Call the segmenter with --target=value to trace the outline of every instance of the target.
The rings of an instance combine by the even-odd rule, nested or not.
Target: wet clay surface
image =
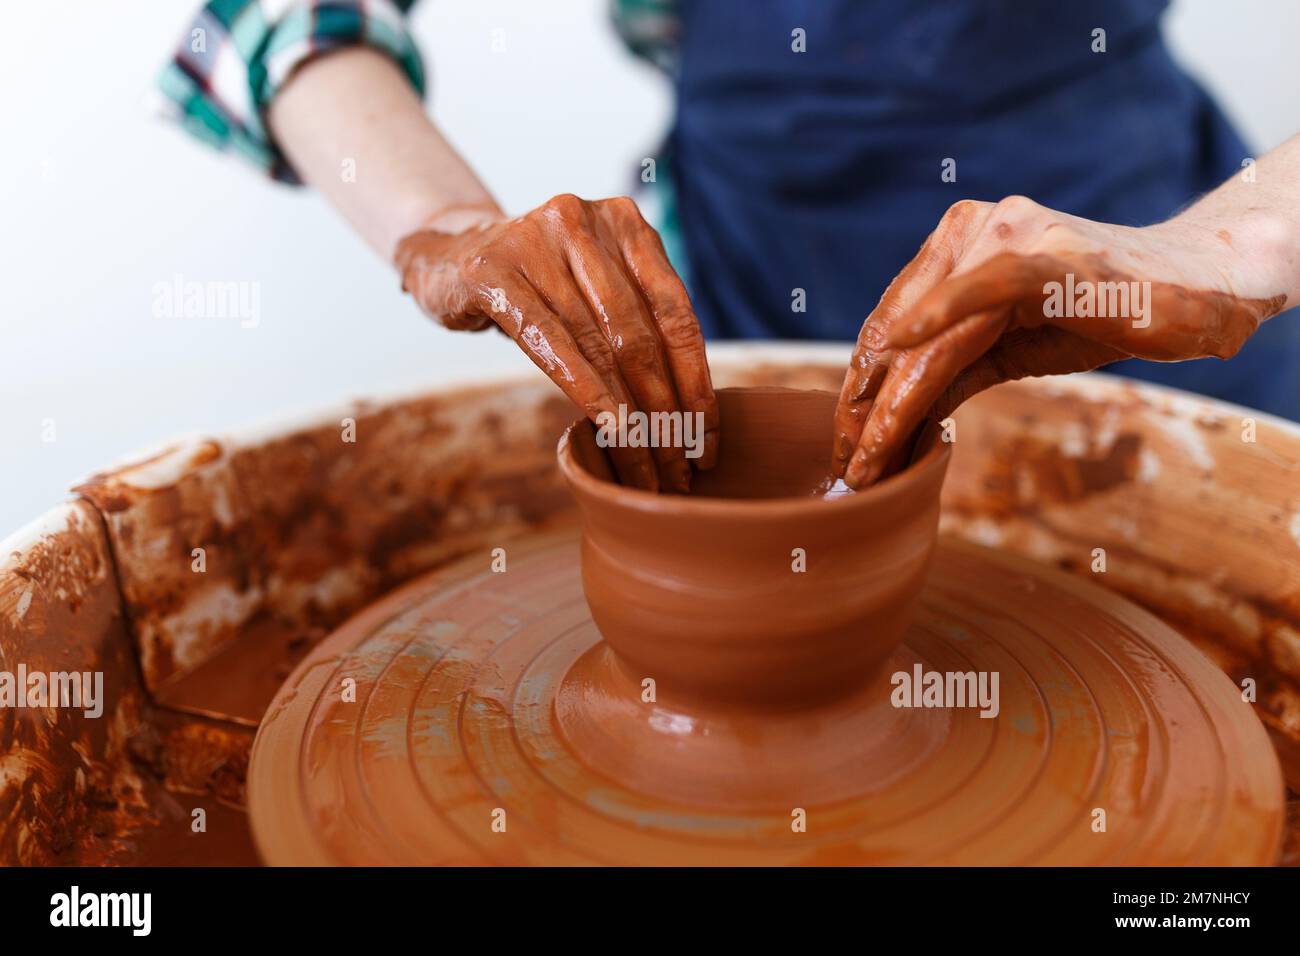
[[[825,495],[833,486],[827,450],[830,439],[835,396],[828,392],[769,387],[750,389],[720,389],[717,394],[723,431],[718,462],[712,469],[696,474],[689,493],[693,497],[715,497],[737,499],[768,499]]]
[[[212,864],[256,862],[242,801],[251,730],[158,710],[145,692],[117,590],[103,523],[87,502],[62,505],[3,557],[7,562],[0,570],[0,669],[11,674],[21,665],[38,672],[102,673],[102,714],[95,718],[79,707],[0,708],[0,865]],[[201,830],[194,830],[194,809],[207,813]]]
[[[259,849],[270,863],[446,863],[841,864],[872,863],[1271,863],[1279,856],[1283,819],[1282,785],[1275,758],[1259,722],[1225,677],[1159,621],[1107,592],[1031,563],[949,540],[941,543],[913,625],[887,670],[1000,671],[1000,714],[987,720],[974,709],[894,708],[888,683],[877,680],[825,706],[761,710],[681,709],[663,680],[656,701],[643,700],[643,675],[627,671],[600,641],[582,596],[576,536],[536,536],[509,549],[509,571],[493,574],[483,554],[413,583],[363,612],[314,649],[277,696],[254,744],[249,779],[250,810]],[[1107,832],[1093,832],[1094,808],[1106,809]],[[341,692],[348,677],[356,681],[355,702]],[[799,810],[807,816],[804,833],[791,826]]]
[[[337,419],[213,445],[204,440],[173,449],[157,472],[147,461],[98,477],[85,489],[100,511],[74,504],[83,517],[27,554],[0,554],[0,646],[8,664],[104,666],[118,716],[109,721],[49,720],[30,710],[0,720],[0,863],[131,863],[150,858],[156,836],[162,862],[173,839],[190,848],[179,862],[248,862],[250,851],[241,811],[229,810],[230,827],[211,819],[213,795],[239,795],[252,729],[285,673],[319,636],[396,584],[469,552],[485,568],[488,552],[572,508],[554,463],[554,438],[574,415],[568,401],[539,380],[425,396],[389,405],[347,407],[358,423],[358,443],[340,444]],[[953,464],[944,489],[944,527],[956,534],[1068,570],[1141,604],[1174,626],[1238,681],[1254,678],[1261,694],[1253,712],[1265,721],[1300,790],[1300,484],[1300,433],[1287,424],[1260,419],[1257,443],[1242,442],[1243,411],[1092,376],[1005,384],[961,407]],[[836,389],[843,378],[843,356],[825,364],[792,360],[782,351],[751,349],[743,363],[714,362],[719,384],[770,384]],[[146,683],[192,713],[240,712],[242,727],[150,708],[133,665],[138,644]],[[230,853],[200,850],[187,816],[193,806],[209,807],[209,833]],[[1300,861],[1300,803],[1293,798],[1287,862]],[[1108,574],[1090,572],[1091,550],[1106,547]],[[193,573],[191,550],[208,547],[208,574]],[[162,810],[168,787],[179,787],[175,815]],[[266,681],[246,681],[245,652]],[[208,663],[229,669],[224,677],[202,673]],[[114,558],[124,597],[111,581]]]
[[[627,665],[661,682],[665,693],[689,694],[735,703],[816,701],[858,686],[892,652],[907,625],[933,549],[939,517],[939,496],[949,449],[935,444],[915,467],[873,490],[824,498],[835,396],[827,392],[755,388],[718,390],[723,433],[718,466],[689,497],[652,495],[611,482],[588,422],[576,422],[560,445],[559,462],[577,501],[583,530],[582,575],[584,590],[596,627]]]
[[[554,441],[573,417],[572,406],[547,383],[465,389],[381,407],[359,401],[296,430],[244,440],[207,438],[181,443],[139,463],[94,476],[77,489],[103,513],[146,687],[172,706],[255,724],[287,671],[283,659],[248,682],[229,682],[220,671],[268,641],[289,650],[289,662],[352,613],[399,583],[475,548],[541,526],[570,504],[554,465]],[[344,441],[340,422],[353,421],[355,441]],[[195,549],[203,549],[205,569],[195,572]]]

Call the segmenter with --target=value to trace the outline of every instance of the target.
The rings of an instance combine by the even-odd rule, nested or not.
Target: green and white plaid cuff
[[[170,62],[165,65],[158,79],[166,113],[201,140],[217,148],[234,150],[276,179],[292,184],[301,182],[269,136],[264,121],[265,109],[283,84],[304,61],[328,51],[363,44],[387,53],[401,66],[415,89],[423,96],[425,77],[419,52],[405,27],[405,13],[415,0],[210,0],[196,15]]]

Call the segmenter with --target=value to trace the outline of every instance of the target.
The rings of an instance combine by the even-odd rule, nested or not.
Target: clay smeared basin
[[[491,564],[474,557],[424,576],[353,618],[311,652],[279,690],[250,755],[249,802],[258,847],[275,864],[880,864],[1260,864],[1276,859],[1283,822],[1282,780],[1266,735],[1229,680],[1159,620],[1096,586],[977,547],[944,543],[929,577],[947,449],[932,444],[902,473],[865,492],[824,499],[834,394],[776,389],[721,391],[722,443],[718,470],[703,476],[690,497],[655,495],[616,485],[588,424],[573,424],[558,448],[561,468],[580,502],[581,554],[572,529],[503,548]],[[990,690],[927,703],[918,693],[926,673]],[[900,698],[894,689],[911,677],[918,691]],[[350,679],[365,697],[339,694]]]
[[[717,468],[696,475],[691,496],[659,495],[617,485],[591,425],[584,420],[572,424],[559,445],[559,466],[578,503],[582,527],[582,581],[595,624],[631,673],[655,680],[658,692],[686,702],[692,698],[761,704],[818,701],[861,685],[896,648],[909,622],[937,537],[940,491],[949,458],[949,446],[932,440],[910,469],[870,489],[826,497],[835,395],[825,391],[772,388],[719,389],[722,443]]]
[[[21,710],[0,734],[0,801],[12,810],[0,824],[0,863],[242,862],[252,857],[243,790],[250,743],[272,697],[297,664],[352,615],[391,608],[400,584],[461,559],[467,573],[488,568],[494,548],[526,547],[540,529],[568,521],[573,501],[554,464],[555,440],[572,416],[571,405],[536,375],[378,402],[358,402],[270,426],[186,439],[95,476],[76,489],[77,496],[0,544],[0,653],[7,661],[105,672],[104,719]],[[1176,656],[1203,652],[1227,673],[1235,705],[1268,728],[1293,792],[1300,788],[1300,425],[1170,390],[1092,374],[1002,385],[962,406],[942,504],[941,533],[997,548],[936,558],[953,572],[1016,559],[1016,572],[955,591],[989,598],[989,655],[1008,634],[998,608],[1017,606],[1019,591],[992,593],[1046,563],[1138,603],[1190,640]],[[776,344],[710,347],[715,383],[838,389],[849,349]],[[670,819],[601,786],[591,778],[600,809],[571,822],[597,858],[606,850],[611,813],[643,833],[644,858],[664,860],[665,842],[652,828]],[[557,576],[540,592],[566,621],[585,606],[577,573],[547,550],[537,564]],[[1270,835],[1247,815],[1229,807],[1219,822],[1220,845],[1267,847]],[[1025,835],[1004,819],[965,848],[967,861],[987,862]],[[644,795],[677,763],[663,747],[622,769]],[[509,615],[516,599],[494,574],[481,603],[451,602],[450,613]],[[650,725],[634,684],[621,706],[666,741],[687,729],[708,735],[712,725],[671,720]],[[585,679],[603,663],[594,652],[571,670],[571,693],[557,697],[576,712],[583,691],[606,693],[610,683]],[[788,736],[779,724],[752,747],[797,758],[809,752],[805,725]],[[449,678],[490,696],[502,676],[490,666],[470,674],[452,657]],[[768,760],[769,797],[785,792],[801,771]],[[1206,783],[1205,767],[1172,755],[1181,790]],[[728,792],[702,771],[691,798],[726,805]],[[1300,801],[1292,797],[1291,839],[1280,860],[1300,859]],[[856,757],[833,775],[851,790],[868,786]],[[1157,833],[1115,825],[1113,843],[1134,848]],[[941,612],[922,620],[926,641],[947,640],[950,629]],[[498,710],[464,712],[484,734],[501,732]],[[862,745],[915,744],[916,736],[885,734]],[[1069,807],[1095,807],[1082,785],[1072,790]],[[340,419],[356,421],[356,443],[340,442]],[[698,846],[700,861],[719,862],[719,843]],[[207,833],[191,830],[193,809],[207,810]],[[566,640],[601,647],[593,628]],[[194,549],[206,550],[206,574],[192,569]],[[455,780],[468,786],[493,767],[480,767]],[[548,782],[536,777],[538,800],[555,799]],[[509,728],[494,757],[512,758]],[[470,815],[478,835],[480,805],[458,802]],[[1129,780],[1122,792],[1136,798],[1149,792]],[[1240,764],[1247,749],[1235,744],[1225,755]],[[975,718],[971,726],[987,736],[994,722]],[[931,829],[926,816],[909,824],[922,835]],[[1112,688],[1123,692],[1129,678],[1116,671]],[[1084,653],[1087,646],[1070,639],[1063,651]],[[1089,834],[1081,846],[1110,853]],[[935,732],[930,722],[918,721],[912,734]],[[549,661],[510,661],[527,671]],[[773,828],[789,835],[788,812]],[[742,843],[753,829],[727,831]],[[971,739],[956,741],[975,760]],[[547,804],[564,819],[566,803]],[[708,771],[707,747],[696,766]]]

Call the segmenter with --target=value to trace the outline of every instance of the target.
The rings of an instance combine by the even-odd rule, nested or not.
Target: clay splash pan
[[[581,528],[538,536],[502,550],[495,568],[474,557],[415,581],[351,620],[312,651],[276,696],[252,749],[248,804],[258,848],[277,864],[1260,864],[1275,859],[1282,831],[1283,784],[1267,735],[1229,680],[1167,626],[1119,597],[1055,571],[965,544],[936,544],[947,447],[933,441],[904,472],[863,493],[820,499],[835,396],[831,393],[761,389],[721,393],[723,441],[719,468],[691,498],[656,496],[615,485],[586,422],[571,426],[560,446],[560,468],[577,497]]]
[[[104,672],[104,718],[18,712],[1,743],[12,810],[0,824],[0,862],[30,864],[311,862],[912,863],[1286,862],[1295,858],[1294,822],[1279,845],[1280,765],[1293,790],[1300,784],[1299,549],[1292,534],[1300,426],[1174,392],[1093,375],[1001,386],[962,407],[939,506],[939,533],[906,627],[879,666],[864,659],[839,681],[787,641],[741,654],[715,631],[716,683],[682,685],[656,638],[615,651],[600,636],[582,584],[582,520],[556,463],[555,444],[573,412],[546,382],[508,381],[383,403],[361,403],[270,429],[186,440],[99,475],[0,549],[0,648],[7,661]],[[748,346],[714,350],[715,383],[836,390],[847,351]],[[982,719],[977,708],[892,707],[890,675],[920,672],[999,672],[999,715]],[[836,637],[794,617],[774,621],[778,631]],[[791,543],[783,541],[782,586],[793,587]],[[1238,438],[1245,416],[1259,427],[1254,444]],[[649,666],[657,670],[654,701],[642,700]],[[191,813],[207,811],[207,833],[192,832]],[[864,609],[846,598],[836,605],[848,620]],[[340,441],[342,419],[354,421],[356,442]],[[764,683],[782,668],[801,681]],[[193,571],[195,548],[206,554],[205,574]],[[248,754],[263,723],[251,780]],[[822,550],[803,544],[810,569]],[[508,572],[491,570],[503,549]]]

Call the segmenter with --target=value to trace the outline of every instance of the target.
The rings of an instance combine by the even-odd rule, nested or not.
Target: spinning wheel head
[[[248,799],[259,849],[273,864],[606,863],[635,864],[1262,864],[1276,860],[1282,824],[1282,786],[1275,756],[1257,719],[1229,680],[1164,624],[1114,595],[1054,571],[976,547],[941,541],[906,639],[873,682],[818,705],[752,708],[673,695],[669,680],[647,695],[644,677],[605,649],[583,599],[576,537],[562,533],[511,545],[507,572],[494,573],[486,556],[473,557],[409,585],[358,615],[315,649],[280,691],[254,742]],[[985,718],[978,707],[895,706],[894,672],[913,673],[998,674],[998,713]]]

